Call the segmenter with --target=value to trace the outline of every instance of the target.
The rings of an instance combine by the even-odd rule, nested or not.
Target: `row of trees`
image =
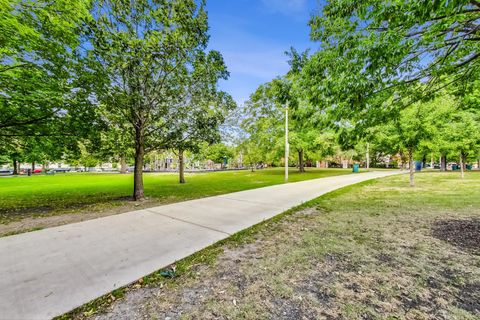
[[[84,154],[94,153],[120,160],[124,169],[127,156],[133,154],[135,167],[134,178],[134,200],[144,199],[142,171],[145,153],[155,150],[176,149],[181,159],[184,150],[195,150],[201,142],[213,143],[219,140],[219,127],[235,104],[228,94],[218,90],[218,81],[229,75],[220,52],[207,50],[208,38],[208,21],[204,1],[184,0],[66,0],[54,1],[32,0],[0,0],[0,134],[6,142],[0,151],[14,161],[43,162],[62,158],[79,159]]]
[[[6,142],[0,146],[0,153],[13,161],[46,162],[50,160],[88,161],[90,157],[120,161],[123,172],[130,157],[134,162],[134,198],[139,201],[144,197],[142,171],[145,156],[152,151],[171,149],[178,155],[180,166],[180,182],[184,182],[183,167],[184,152],[204,152],[200,146],[220,141],[219,128],[235,105],[231,97],[217,88],[218,81],[229,76],[220,52],[208,50],[208,23],[204,0],[63,0],[56,1],[30,0],[0,0],[0,134]],[[284,121],[285,107],[289,112],[290,144],[297,157],[298,169],[303,172],[305,161],[343,153],[365,153],[368,146],[372,155],[397,155],[413,169],[412,160],[432,156],[459,160],[463,164],[478,157],[479,89],[479,34],[480,2],[468,0],[446,1],[394,1],[343,0],[327,2],[310,21],[312,41],[319,41],[319,50],[312,54],[289,51],[290,72],[261,86],[251,95],[238,119],[241,123],[237,150],[244,163],[278,163],[284,152]]]
[[[412,160],[414,151],[431,149],[444,157],[452,151],[464,164],[467,154],[478,158],[479,143],[478,138],[478,86],[480,58],[478,36],[480,12],[480,3],[471,0],[449,1],[435,1],[381,2],[373,4],[367,0],[354,1],[330,1],[323,9],[322,14],[311,18],[312,39],[320,42],[321,49],[313,55],[305,66],[302,86],[309,101],[324,110],[331,110],[336,123],[346,123],[347,131],[352,131],[347,126],[354,126],[354,136],[365,140],[376,126],[382,132],[382,125],[387,124],[391,140],[397,141],[394,149],[398,149]],[[413,186],[413,172],[411,172],[411,183]]]
[[[291,144],[297,152],[300,171],[305,152],[313,159],[334,152],[337,145],[344,150],[355,148],[360,149],[368,144],[374,154],[397,155],[410,165],[412,186],[414,157],[424,158],[428,155],[442,158],[443,168],[447,157],[460,161],[462,172],[467,161],[478,159],[480,150],[479,68],[480,59],[479,36],[480,3],[476,1],[390,1],[344,0],[327,2],[321,9],[321,13],[310,18],[311,40],[319,42],[320,49],[311,55],[293,50],[289,52],[291,70],[287,74],[259,87],[247,103],[247,117],[243,123],[247,135],[244,140],[245,148],[254,155],[261,156],[263,161],[270,161],[272,154],[280,158],[282,147],[282,113],[288,107],[290,111]],[[252,147],[263,151],[254,152]]]

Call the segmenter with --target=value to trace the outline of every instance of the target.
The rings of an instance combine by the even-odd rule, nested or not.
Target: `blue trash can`
[[[359,164],[353,164],[353,173],[358,173],[359,171]]]
[[[422,165],[423,165],[421,161],[415,161],[415,171],[421,171],[422,167]]]

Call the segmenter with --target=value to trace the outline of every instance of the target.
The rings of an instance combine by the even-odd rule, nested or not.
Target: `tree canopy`
[[[428,98],[446,86],[461,95],[467,87],[471,89],[470,82],[478,77],[479,57],[479,44],[478,31],[480,15],[480,2],[467,0],[447,1],[443,0],[425,1],[383,1],[361,0],[341,0],[339,1],[328,1],[310,21],[312,40],[320,41],[320,50],[314,54],[305,67],[304,85],[313,103],[328,108],[334,106],[338,114],[347,115],[375,107],[377,113],[396,107],[401,107]]]
[[[0,136],[7,137],[30,136],[52,136],[63,137],[81,132],[86,120],[94,116],[94,112],[87,100],[88,93],[77,75],[80,65],[79,48],[82,22],[89,16],[88,8],[89,2],[82,0],[38,1],[0,0],[0,7],[0,93]]]
[[[101,81],[97,87],[97,97],[113,114],[118,115],[117,120],[127,124],[132,133],[135,149],[134,199],[139,200],[144,199],[142,172],[145,152],[165,147],[166,141],[175,124],[180,124],[176,115],[185,115],[182,109],[194,102],[197,95],[193,93],[197,87],[206,90],[214,88],[219,78],[225,78],[227,74],[221,56],[218,52],[205,53],[208,40],[208,25],[204,2],[172,0],[164,1],[153,1],[141,0],[137,1],[110,0],[94,2],[88,36],[92,49],[87,53],[92,57],[91,68]]]

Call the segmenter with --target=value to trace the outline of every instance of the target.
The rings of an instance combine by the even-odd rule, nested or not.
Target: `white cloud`
[[[308,0],[262,0],[262,2],[270,11],[283,13],[284,14],[293,14],[305,11],[307,8]]]

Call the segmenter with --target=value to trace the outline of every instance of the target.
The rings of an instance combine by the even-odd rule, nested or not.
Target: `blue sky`
[[[287,58],[284,53],[292,46],[301,51],[307,48],[315,49],[316,44],[309,41],[309,29],[307,25],[310,15],[318,9],[317,0],[207,0],[207,8],[209,16],[210,38],[209,48],[221,51],[231,75],[228,81],[222,81],[220,85],[221,89],[229,92],[238,103],[243,103],[256,88],[260,84],[267,82],[279,75],[285,74],[288,70]]]

